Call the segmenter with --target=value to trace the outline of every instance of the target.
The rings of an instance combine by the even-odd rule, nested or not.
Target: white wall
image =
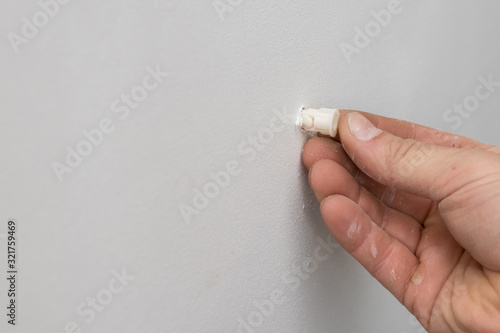
[[[23,16],[29,19],[41,9],[36,1],[5,1],[0,4],[1,57],[0,104],[0,149],[3,155],[0,165],[0,233],[6,234],[6,219],[15,218],[19,225],[18,323],[22,332],[64,332],[68,322],[73,322],[84,332],[236,332],[239,318],[259,320],[254,303],[270,299],[272,293],[282,293],[279,303],[254,332],[420,332],[407,311],[341,249],[334,249],[326,261],[317,264],[309,258],[328,235],[307,182],[307,174],[299,158],[306,137],[292,124],[300,106],[354,108],[417,122],[462,134],[493,144],[500,144],[498,132],[500,92],[496,91],[466,118],[444,112],[474,93],[480,76],[500,79],[498,1],[401,1],[401,12],[348,62],[339,45],[353,42],[354,27],[363,27],[372,20],[370,12],[388,8],[389,0],[337,1],[242,1],[219,17],[211,1],[147,0],[72,1],[60,7],[58,12],[13,51],[11,32],[22,36]],[[81,131],[94,129],[107,117],[114,131],[59,182],[53,167],[54,162],[65,163],[67,145],[73,149],[85,138]],[[201,189],[232,160],[242,171],[188,222],[179,208],[192,204],[195,189]],[[157,67],[170,74],[124,120],[110,108],[112,103],[141,84],[149,69]],[[251,159],[249,136],[268,134],[275,112],[288,113],[287,125]],[[123,270],[135,279],[119,290],[113,275]],[[107,305],[97,311],[86,305],[97,294]],[[5,279],[1,279],[0,304],[7,304]],[[313,273],[291,273],[302,264]],[[1,317],[0,331],[14,332]],[[115,295],[106,291],[110,282]]]

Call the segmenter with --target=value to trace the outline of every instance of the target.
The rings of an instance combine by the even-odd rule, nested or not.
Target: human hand
[[[339,122],[339,135],[340,143],[329,138],[314,138],[305,145],[302,156],[303,162],[309,170],[309,181],[321,205],[323,219],[340,245],[359,262],[413,314],[429,332],[500,332],[500,147],[486,145],[467,138],[402,121],[360,112],[343,110]]]

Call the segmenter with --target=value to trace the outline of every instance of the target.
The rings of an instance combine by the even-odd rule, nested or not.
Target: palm
[[[485,200],[479,196],[486,192],[479,187],[474,186],[439,203],[402,191],[393,191],[368,177],[352,161],[339,143],[325,139],[313,139],[306,146],[303,153],[303,161],[310,170],[310,182],[321,205],[323,218],[341,245],[349,252],[405,306],[416,316],[426,329],[432,332],[497,332],[500,325],[500,273],[482,266],[460,244],[468,244],[466,225],[471,223],[476,205]],[[486,215],[498,216],[500,203],[490,203]],[[489,254],[479,254],[484,257]]]
[[[425,261],[436,268],[431,279],[422,279],[422,283],[418,286],[410,285],[406,292],[404,305],[416,314],[420,314],[427,329],[434,332],[460,332],[459,328],[464,331],[493,332],[495,327],[499,327],[500,311],[489,313],[484,309],[493,308],[500,300],[497,295],[496,299],[490,299],[494,296],[495,284],[500,286],[500,273],[485,268],[480,264],[461,246],[457,242],[447,230],[437,206],[433,203],[433,212],[423,222],[424,230],[417,246],[416,255],[423,266]],[[425,270],[425,267],[419,267],[416,271]]]

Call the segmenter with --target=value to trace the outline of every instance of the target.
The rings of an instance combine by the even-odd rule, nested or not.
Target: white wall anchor
[[[308,132],[314,132],[319,133],[333,137],[337,135],[339,116],[339,109],[329,109],[325,108],[317,109],[309,109],[303,108],[300,114],[300,125],[302,129]]]

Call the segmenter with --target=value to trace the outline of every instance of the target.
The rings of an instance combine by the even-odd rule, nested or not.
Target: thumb
[[[482,172],[489,171],[480,167],[486,155],[495,155],[478,149],[462,148],[452,148],[427,144],[411,139],[403,139],[377,128],[366,118],[358,112],[352,112],[344,115],[340,121],[340,139],[346,151],[357,166],[365,173],[376,181],[393,189],[410,193],[437,201],[441,201],[462,187],[483,178]]]

